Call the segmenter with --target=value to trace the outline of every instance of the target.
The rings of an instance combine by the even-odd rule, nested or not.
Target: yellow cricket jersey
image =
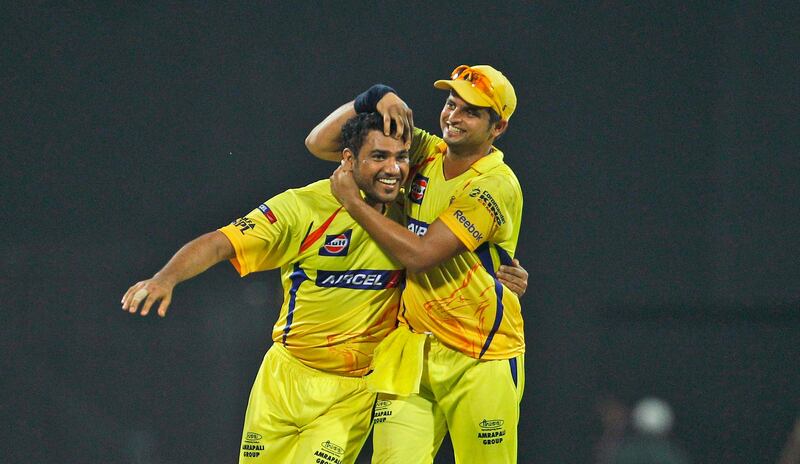
[[[496,148],[488,155],[475,162],[468,171],[455,178],[446,180],[443,173],[443,162],[446,145],[442,139],[419,129],[415,129],[411,151],[412,171],[405,206],[407,228],[422,237],[433,220],[440,219],[461,240],[469,251],[459,254],[427,272],[408,275],[399,320],[416,332],[431,332],[444,344],[474,358],[487,359],[508,359],[524,352],[523,321],[518,297],[497,281],[495,273],[500,264],[510,264],[516,248],[521,220],[522,200],[521,188],[515,174],[503,161],[503,153]]]
[[[258,271],[281,268],[284,301],[272,334],[273,342],[283,344],[291,354],[309,367],[345,376],[361,376],[367,373],[374,348],[395,326],[404,272],[401,265],[385,254],[330,193],[330,180],[322,180],[302,188],[289,190],[272,198],[245,216],[220,229],[233,244],[237,256],[230,260],[241,276]],[[403,217],[398,205],[388,205],[385,213],[397,222]]]

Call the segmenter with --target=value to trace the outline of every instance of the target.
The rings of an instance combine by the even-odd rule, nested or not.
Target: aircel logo
[[[474,224],[468,221],[462,210],[455,210],[454,216],[466,229],[472,236],[475,240],[480,242],[484,238],[481,232],[476,228]]]
[[[482,430],[492,430],[497,429],[503,426],[505,420],[496,419],[498,420],[489,420],[485,419],[478,424]]]
[[[333,443],[328,440],[328,441],[324,442],[321,444],[322,448],[326,450],[335,454],[339,455],[343,454],[344,450],[342,447],[337,445]]]
[[[327,271],[321,270],[317,272],[316,283],[317,287],[338,288],[346,288],[362,290],[376,290],[397,287],[402,279],[403,271],[397,270],[370,270],[365,270]]]
[[[428,230],[429,224],[421,221],[416,220],[412,218],[408,217],[407,221],[408,223],[407,228],[411,231],[418,236],[424,236]]]

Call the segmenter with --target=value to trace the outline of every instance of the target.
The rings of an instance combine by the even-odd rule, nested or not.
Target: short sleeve
[[[292,226],[299,220],[297,215],[299,211],[291,191],[287,191],[263,203],[246,215],[237,219],[230,224],[219,229],[231,242],[234,247],[236,256],[230,261],[242,277],[253,272],[263,271],[277,268],[290,261],[297,256],[302,237],[297,236],[296,231],[300,228]]]
[[[484,242],[492,240],[502,228],[507,227],[508,219],[512,217],[514,206],[510,204],[513,200],[508,183],[498,176],[486,176],[472,180],[457,194],[449,206],[439,217],[470,251],[474,251]]]

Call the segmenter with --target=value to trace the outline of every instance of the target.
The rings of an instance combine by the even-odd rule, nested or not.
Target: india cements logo
[[[319,250],[319,256],[346,256],[348,252],[352,232],[352,228],[341,233],[332,235],[327,235],[324,244]]]
[[[428,185],[429,179],[421,174],[417,173],[414,178],[411,185],[409,193],[409,197],[410,201],[417,204],[421,204],[423,200]]]

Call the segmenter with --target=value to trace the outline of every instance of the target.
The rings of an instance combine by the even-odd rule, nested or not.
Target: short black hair
[[[384,123],[383,117],[377,112],[370,113],[360,113],[350,119],[343,125],[341,134],[342,142],[342,149],[346,148],[351,150],[356,158],[369,132],[375,130],[383,133]],[[393,120],[391,130],[395,132],[395,125]]]
[[[491,125],[495,125],[497,123],[501,120],[501,117],[497,111],[492,108],[486,108],[489,114],[489,122]]]

